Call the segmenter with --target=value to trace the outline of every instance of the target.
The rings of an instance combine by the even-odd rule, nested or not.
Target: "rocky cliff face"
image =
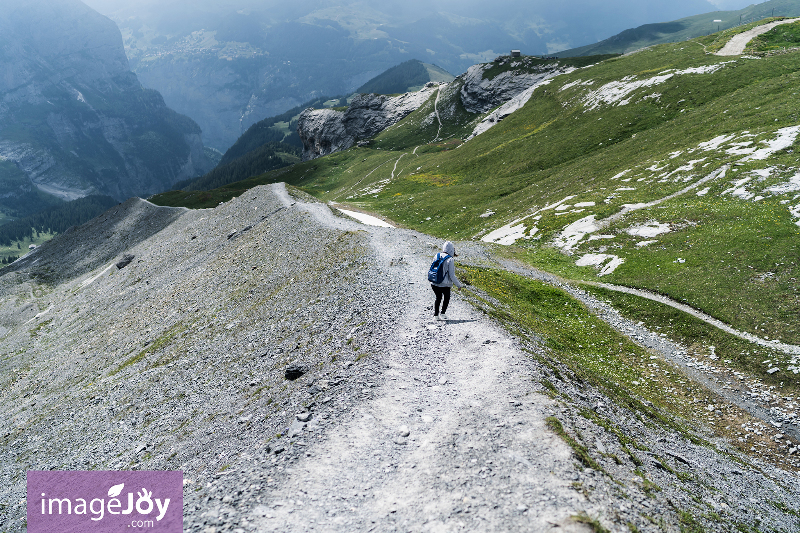
[[[308,160],[352,147],[359,141],[371,138],[386,128],[396,123],[426,102],[437,89],[438,84],[430,83],[421,90],[393,97],[384,95],[370,94],[361,94],[356,96],[346,111],[327,109],[320,110],[308,109],[300,115],[298,125],[298,131],[304,146],[303,159]]]
[[[560,74],[571,71],[572,67],[532,57],[513,58],[509,57],[500,57],[493,62],[475,65],[449,84],[428,84],[421,91],[394,97],[358,94],[346,111],[307,109],[299,118],[298,131],[304,146],[303,159],[308,160],[349,148],[359,141],[371,138],[422,106],[439,87],[443,89],[426,120],[428,124],[442,123],[452,119],[461,109],[469,114],[468,121],[504,104],[511,106],[507,109],[498,110],[498,114],[485,118],[486,124],[480,122],[480,132],[484,131],[524,104],[533,88]]]
[[[167,108],[160,93],[143,89],[135,74],[130,72],[118,28],[112,21],[93,11],[78,0],[9,0],[0,12],[0,64],[4,68],[0,80],[0,159],[7,163],[0,168],[0,196],[12,202],[15,198],[36,195],[36,189],[63,199],[72,199],[94,193],[106,194],[121,200],[133,195],[145,195],[161,191],[177,181],[199,175],[208,170],[210,164],[204,155],[200,129],[193,121]]]
[[[461,77],[464,82],[460,91],[461,100],[466,110],[472,113],[484,113],[509,101],[532,86],[569,70],[569,68],[555,62],[542,64],[538,64],[540,60],[528,58],[521,58],[501,57],[491,63],[480,64],[472,66]]]

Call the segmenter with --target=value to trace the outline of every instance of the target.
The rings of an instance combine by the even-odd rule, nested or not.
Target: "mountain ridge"
[[[19,207],[28,204],[27,210],[16,214],[23,215],[62,199],[68,200],[96,193],[110,195],[121,201],[134,194],[150,194],[166,188],[175,181],[195,176],[208,168],[199,127],[190,119],[169,109],[156,91],[142,88],[135,74],[129,71],[119,31],[112,21],[93,11],[77,0],[39,1],[25,2],[14,0],[0,15],[3,36],[1,48],[8,74],[0,82],[3,104],[0,108],[0,157],[3,161],[1,187],[3,211],[20,211]],[[45,202],[38,197],[42,193],[53,197]]]

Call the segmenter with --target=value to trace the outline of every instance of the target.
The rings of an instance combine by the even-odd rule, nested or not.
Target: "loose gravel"
[[[738,524],[764,531],[796,531],[800,482],[795,475],[734,451],[722,439],[689,439],[613,401],[581,381],[537,346],[517,340],[456,293],[446,322],[432,321],[432,294],[423,276],[438,246],[428,236],[402,229],[366,227],[276,185],[259,187],[212,210],[166,210],[135,199],[45,245],[0,274],[0,531],[23,531],[25,515],[25,471],[33,469],[179,469],[184,471],[184,530],[208,533],[263,531],[592,531],[592,519],[614,532],[675,530],[694,523],[730,531]],[[489,261],[489,253],[475,242],[458,248],[465,261]],[[553,431],[557,419],[573,446]],[[128,254],[135,258],[121,269],[115,265]]]

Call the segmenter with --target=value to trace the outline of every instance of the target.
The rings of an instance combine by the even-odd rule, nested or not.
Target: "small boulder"
[[[299,378],[305,374],[307,370],[304,366],[295,364],[288,366],[285,370],[285,379],[293,381]]]
[[[135,256],[130,254],[125,254],[122,259],[118,262],[116,263],[116,267],[121,270],[123,268],[129,265],[135,258]]]

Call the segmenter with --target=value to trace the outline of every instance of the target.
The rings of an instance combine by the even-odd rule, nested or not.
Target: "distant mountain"
[[[300,161],[303,144],[298,134],[298,118],[305,109],[345,108],[349,101],[343,97],[321,97],[305,103],[279,115],[264,119],[251,126],[222,157],[216,168],[200,178],[177,183],[176,188],[189,191],[213,189],[272,170],[288,166]],[[450,82],[455,78],[442,68],[416,60],[410,60],[387,70],[357,89],[358,93],[391,94],[419,90],[428,82]]]
[[[428,82],[451,82],[455,77],[445,70],[435,65],[422,62],[418,60],[409,60],[391,68],[367,82],[355,91],[359,93],[393,94],[419,90]]]
[[[204,153],[200,127],[192,120],[169,109],[158,91],[143,88],[129,68],[120,33],[114,23],[77,0],[6,0],[0,13],[0,65],[4,75],[0,77],[0,211],[21,217],[58,202],[95,194],[104,194],[121,201],[133,195],[151,194],[166,189],[174,182],[201,174],[210,168]]]
[[[766,2],[751,5],[743,9],[732,11],[719,11],[685,18],[669,22],[648,24],[624,31],[600,42],[560,52],[559,56],[565,57],[615,53],[625,53],[653,45],[687,40],[773,16],[800,16],[800,0],[770,0]]]
[[[282,2],[275,0],[190,1],[186,0],[86,0],[120,25],[131,66],[145,86],[159,90],[170,107],[193,118],[203,128],[205,144],[225,152],[252,124],[323,95],[348,94],[387,69],[414,58],[433,64],[458,75],[474,64],[490,60],[514,48],[528,54],[548,54],[598,41],[622,30],[651,22],[659,22],[716,10],[707,0],[677,0],[665,2],[574,0],[567,3],[542,0],[498,0],[491,2],[472,0],[399,1],[329,0]]]
[[[276,116],[269,117],[254,124],[223,154],[216,168],[199,178],[187,180],[175,184],[176,189],[190,191],[203,190],[220,187],[235,182],[269,171],[285,167],[300,161],[303,145],[297,131],[297,123],[299,115],[307,108],[320,109],[348,104],[344,97],[321,97],[305,103]]]

